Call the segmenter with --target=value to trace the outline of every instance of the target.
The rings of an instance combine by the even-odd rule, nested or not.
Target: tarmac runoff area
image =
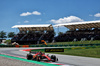
[[[71,55],[60,55],[60,54],[55,54],[59,59],[58,63],[68,64],[68,66],[72,65],[72,66],[100,66],[100,58],[90,58],[91,57],[71,56]],[[27,53],[27,52],[19,51],[19,50],[23,50],[23,49],[36,49],[36,48],[0,48],[0,53],[6,53],[6,54],[16,55],[21,57],[25,57]],[[0,63],[0,66],[1,66],[1,63]],[[5,66],[4,64],[3,66]],[[15,65],[12,65],[15,66]],[[0,59],[1,60],[1,59]],[[1,62],[1,61],[0,62]],[[7,65],[6,65],[7,66]],[[22,66],[22,65],[21,65]],[[30,65],[29,66],[30,66]]]
[[[26,62],[18,60],[13,59],[0,56],[0,66],[44,66],[42,65],[41,65],[33,63]]]

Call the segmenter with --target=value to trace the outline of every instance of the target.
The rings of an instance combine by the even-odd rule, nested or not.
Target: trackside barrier
[[[0,47],[16,47],[13,45],[0,45]]]
[[[19,45],[15,45],[15,47],[19,47]]]
[[[84,49],[95,48],[100,48],[100,46],[89,46],[85,47],[77,47],[69,48],[65,48],[65,50],[74,49]]]
[[[22,47],[29,47],[29,45],[22,45]]]
[[[100,44],[65,44],[67,45],[59,44],[61,45],[57,44],[59,45],[0,45],[0,47],[73,47],[71,46],[75,47],[82,46],[80,47],[89,46],[100,46]]]
[[[82,46],[100,46],[100,44],[67,44],[65,45],[29,45],[29,47],[64,47],[71,46],[69,47],[75,46],[73,47]]]

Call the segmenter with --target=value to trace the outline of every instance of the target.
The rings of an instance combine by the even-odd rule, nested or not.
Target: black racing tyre
[[[38,61],[40,61],[40,57],[39,56]]]
[[[51,55],[51,60],[52,58],[54,63],[55,61],[56,63],[57,59],[55,55]]]
[[[58,57],[57,60],[55,61],[58,61]]]
[[[33,57],[31,54],[27,54],[27,60],[31,60]]]
[[[36,61],[40,61],[40,57],[38,55],[36,58]]]

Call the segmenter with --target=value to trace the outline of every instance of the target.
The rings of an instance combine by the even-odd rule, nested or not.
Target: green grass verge
[[[46,43],[49,45],[53,44],[52,45],[65,44],[100,44],[100,40],[88,41],[90,40],[86,41],[82,41],[84,42],[78,41],[74,42],[70,41],[72,42],[60,42],[50,43]]]
[[[68,55],[81,56],[89,57],[100,58],[100,48],[90,48],[88,49],[80,49],[68,50],[65,49],[64,52],[54,52],[52,53],[61,54]],[[50,53],[51,53],[51,52],[50,51]]]
[[[68,48],[64,48],[64,52],[46,52],[48,53],[61,54],[65,55],[69,55],[80,56],[89,57],[100,58],[100,46],[97,46],[93,47],[78,47]],[[36,50],[31,50],[34,51],[38,51],[36,52],[40,51],[44,52],[44,49],[39,49],[41,50],[38,49]]]
[[[100,40],[95,40],[91,41],[87,40],[88,41],[84,41],[80,42],[82,41],[71,42],[73,41],[69,42],[59,42],[51,43],[47,43],[47,45],[64,45],[68,44],[66,45],[71,44],[71,45],[78,44],[100,44]],[[39,45],[45,45],[43,44],[36,44]],[[32,45],[37,45],[35,44],[29,44]]]

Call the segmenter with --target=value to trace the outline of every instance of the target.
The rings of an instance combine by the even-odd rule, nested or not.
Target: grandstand
[[[100,40],[100,21],[89,21],[85,22],[79,22],[69,23],[61,24],[55,25],[57,26],[55,27],[64,26],[70,30],[65,33],[61,35],[59,35],[56,37],[55,38],[56,41],[59,42],[72,41],[76,40],[79,41],[84,39],[85,40]]]
[[[19,33],[11,39],[12,44],[14,42],[16,42],[20,44],[37,44],[41,43],[41,40],[45,40],[47,42],[53,42],[51,41],[55,39],[56,42],[60,42],[73,41],[88,40],[100,40],[100,21],[88,21],[86,22],[79,22],[69,23],[54,25],[57,27],[63,26],[69,29],[70,30],[65,33],[60,35],[59,35],[55,37],[54,36],[54,30],[52,25],[51,24],[37,25],[16,25],[11,28],[17,28],[19,29]]]
[[[37,44],[41,43],[41,40],[44,40],[48,42],[52,42],[52,40],[54,37],[54,30],[52,25],[51,24],[48,24],[44,25],[16,25],[11,28],[18,28],[19,29],[19,33],[11,39],[12,44],[14,42],[20,43],[18,44]]]

